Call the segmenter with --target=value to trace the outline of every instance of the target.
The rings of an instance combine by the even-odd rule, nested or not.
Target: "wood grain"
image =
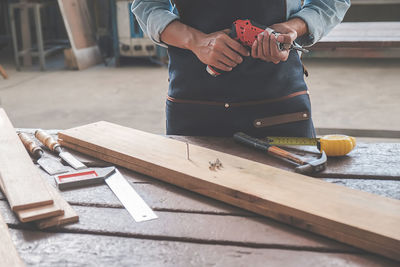
[[[131,163],[129,168],[153,177],[231,204],[321,235],[395,259],[400,260],[400,201],[386,198],[332,184],[281,170],[262,164],[190,144],[190,160],[186,160],[186,143],[105,122],[99,122],[58,133],[61,139],[92,151],[99,155],[107,155],[112,163],[118,164],[118,160]],[[217,171],[209,171],[209,161],[213,161],[217,158],[222,162],[224,167]]]
[[[71,223],[75,223],[79,221],[79,217],[74,209],[63,199],[58,191],[52,186],[48,183],[46,183],[46,186],[48,190],[51,194],[56,204],[60,206],[64,213],[57,216],[45,219],[35,221],[36,226],[40,229],[48,228],[50,227],[63,225]]]
[[[100,63],[102,59],[99,48],[96,43],[94,29],[93,31],[89,10],[88,12],[87,0],[58,0],[58,2],[71,45],[72,49],[72,53],[66,52],[67,58],[67,63],[74,68],[81,70]]]
[[[0,178],[4,187],[3,190],[11,206],[13,211],[15,211],[52,204],[53,201],[41,178],[37,168],[36,168],[16,133],[4,110],[0,108]]]
[[[15,211],[16,214],[18,218],[21,222],[30,222],[32,221],[50,217],[54,216],[58,216],[64,213],[64,212],[56,203],[52,203],[52,204],[45,205],[38,207]],[[0,188],[3,192],[4,191],[4,187],[0,178]]]
[[[12,240],[7,226],[2,217],[0,213],[0,265],[3,266],[17,267],[18,266],[26,266],[20,258]]]

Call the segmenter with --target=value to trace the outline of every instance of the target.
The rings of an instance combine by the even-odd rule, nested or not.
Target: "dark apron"
[[[231,136],[239,130],[254,136],[290,136],[313,137],[315,133],[311,117],[311,111],[309,97],[303,75],[303,68],[297,52],[291,51],[287,61],[275,64],[250,57],[245,57],[243,62],[232,70],[214,78],[206,72],[206,67],[191,51],[170,46],[168,50],[170,59],[169,68],[170,83],[166,105],[167,129],[167,134],[184,135]],[[286,1],[280,0],[175,0],[182,22],[206,33],[210,33],[230,28],[232,22],[238,19],[251,19],[263,25],[272,25],[286,20]]]

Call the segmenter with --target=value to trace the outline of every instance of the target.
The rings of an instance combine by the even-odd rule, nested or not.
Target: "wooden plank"
[[[19,256],[17,251],[12,240],[7,226],[3,219],[3,218],[0,212],[0,256],[1,262],[0,264],[3,266],[16,266],[14,267],[21,266],[25,266],[25,265]]]
[[[328,157],[328,167],[322,172],[313,175],[314,177],[323,178],[341,178],[364,179],[400,180],[400,170],[397,166],[400,161],[400,143],[358,143],[354,150],[344,157]],[[222,152],[239,156],[251,160],[277,167],[289,171],[294,171],[294,166],[275,158],[269,156],[262,152],[255,151],[253,148],[249,148],[235,142],[230,138],[201,137],[170,136],[174,139],[214,149]],[[306,150],[312,152],[319,152],[316,148],[310,146],[308,147],[301,147],[302,150]],[[292,150],[292,152],[301,156],[312,156],[312,154],[307,155],[301,151]],[[337,132],[332,129],[330,133],[335,133],[352,135],[351,133],[341,132]],[[325,134],[329,134],[328,130]]]
[[[64,200],[56,189],[48,183],[46,183],[46,186],[48,190],[52,195],[55,202],[61,207],[64,212],[61,214],[57,216],[45,219],[35,221],[36,226],[40,229],[43,229],[55,226],[65,225],[66,224],[75,223],[79,221],[79,217],[74,209]]]
[[[11,234],[14,238],[21,255],[28,265],[33,266],[146,266],[250,266],[258,267],[271,266],[308,266],[312,267],[329,266],[358,266],[363,267],[398,266],[398,263],[377,256],[343,253],[325,253],[300,250],[291,250],[271,248],[256,248],[217,244],[202,244],[191,242],[185,242],[150,240],[138,238],[130,238],[118,236],[92,235],[85,233],[49,233],[10,229]]]
[[[72,55],[67,53],[67,63],[75,63],[71,65],[75,70],[75,67],[80,70],[100,63],[102,60],[99,48],[96,43],[89,11],[88,12],[87,0],[58,0],[58,2],[71,45],[72,49]]]
[[[335,47],[400,47],[400,22],[346,22],[340,24],[331,31],[328,35],[324,37],[315,45],[313,47],[317,48],[318,47],[330,46],[335,45]]]
[[[58,133],[61,139],[95,151],[99,155],[105,155],[131,163],[131,169],[190,190],[292,225],[376,253],[395,259],[400,260],[400,201],[386,198],[332,184],[274,168],[269,166],[190,144],[190,160],[187,160],[186,143],[105,122],[99,122]],[[209,171],[209,162],[217,158],[225,165],[220,171]]]
[[[16,133],[4,110],[0,108],[0,178],[4,187],[3,193],[4,192],[8,200],[13,211],[15,211],[52,204],[53,200],[45,186],[37,168],[36,168]]]

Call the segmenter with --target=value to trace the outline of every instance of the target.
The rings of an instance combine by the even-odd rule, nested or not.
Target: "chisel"
[[[87,167],[68,152],[63,152],[61,147],[59,143],[53,138],[48,134],[42,130],[38,129],[35,133],[35,137],[43,144],[52,151],[56,153],[59,157],[61,157],[64,161],[75,169],[78,170],[87,168]]]
[[[70,170],[68,168],[55,159],[44,156],[44,152],[41,147],[36,144],[30,136],[24,133],[19,133],[18,135],[20,139],[24,145],[26,149],[36,160],[36,161],[48,174],[53,175],[54,175],[67,172]]]

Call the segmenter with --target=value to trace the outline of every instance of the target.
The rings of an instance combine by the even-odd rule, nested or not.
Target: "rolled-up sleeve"
[[[289,18],[293,18],[298,17],[305,21],[308,27],[308,31],[309,33],[305,35],[298,38],[297,42],[301,45],[305,46],[309,46],[317,42],[324,36],[330,32],[334,27],[342,21],[344,17],[346,12],[350,6],[350,0],[305,0],[302,8],[297,12],[289,16]]]
[[[158,44],[162,46],[167,46],[161,41],[160,36],[161,34],[168,25],[173,21],[179,19],[179,16],[171,11],[171,5],[169,0],[134,0],[132,4],[131,9],[137,20],[139,24],[142,29],[151,40]]]

